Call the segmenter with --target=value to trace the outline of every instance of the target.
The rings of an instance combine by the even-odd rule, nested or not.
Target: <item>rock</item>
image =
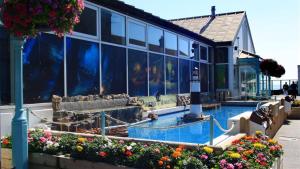
[[[148,118],[150,118],[152,120],[157,120],[158,119],[158,115],[154,113],[150,113],[148,114]]]

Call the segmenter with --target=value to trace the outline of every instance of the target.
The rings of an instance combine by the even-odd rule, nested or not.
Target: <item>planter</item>
[[[300,107],[292,107],[291,112],[288,116],[289,119],[300,119]]]
[[[270,169],[283,169],[283,157],[282,156],[278,158],[277,157],[273,164],[272,168]]]
[[[10,149],[5,148],[1,148],[1,169],[11,169],[12,167],[12,150]]]

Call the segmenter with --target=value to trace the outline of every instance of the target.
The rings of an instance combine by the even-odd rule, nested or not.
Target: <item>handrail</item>
[[[228,129],[224,129],[216,119],[214,117],[214,122],[215,122],[219,129],[225,133],[231,132],[234,128],[235,127],[235,123],[233,120],[231,127]]]

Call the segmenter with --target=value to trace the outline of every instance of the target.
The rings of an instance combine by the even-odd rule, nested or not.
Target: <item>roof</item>
[[[199,41],[206,43],[206,44],[214,46],[215,45],[214,41],[210,40],[210,39],[203,36],[190,30],[173,23],[147,12],[146,12],[131,5],[126,4],[123,2],[119,0],[88,0],[88,1],[113,10],[124,14],[141,20],[163,28],[166,29],[171,30],[182,35],[184,35]]]
[[[224,13],[220,14],[216,14],[214,19],[211,15],[210,15],[186,18],[184,18],[169,20],[173,23],[191,31],[195,33],[197,33],[205,37],[214,41],[215,42],[233,42],[239,30],[244,17],[247,13],[244,11],[237,11],[239,12]]]
[[[241,50],[239,54],[239,57],[237,58],[241,59],[252,58],[261,59],[259,60],[264,59],[262,58],[258,55],[252,53],[242,50]]]

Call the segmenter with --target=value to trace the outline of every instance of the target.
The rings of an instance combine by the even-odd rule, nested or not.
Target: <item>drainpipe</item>
[[[10,44],[10,48],[11,56],[15,62],[11,63],[14,64],[14,90],[15,98],[14,96],[15,102],[15,114],[12,120],[12,141],[13,143],[12,148],[12,152],[13,168],[18,169],[28,169],[28,153],[27,130],[27,117],[26,112],[23,107],[23,61],[22,57],[23,53],[23,47],[25,40],[11,35]]]

